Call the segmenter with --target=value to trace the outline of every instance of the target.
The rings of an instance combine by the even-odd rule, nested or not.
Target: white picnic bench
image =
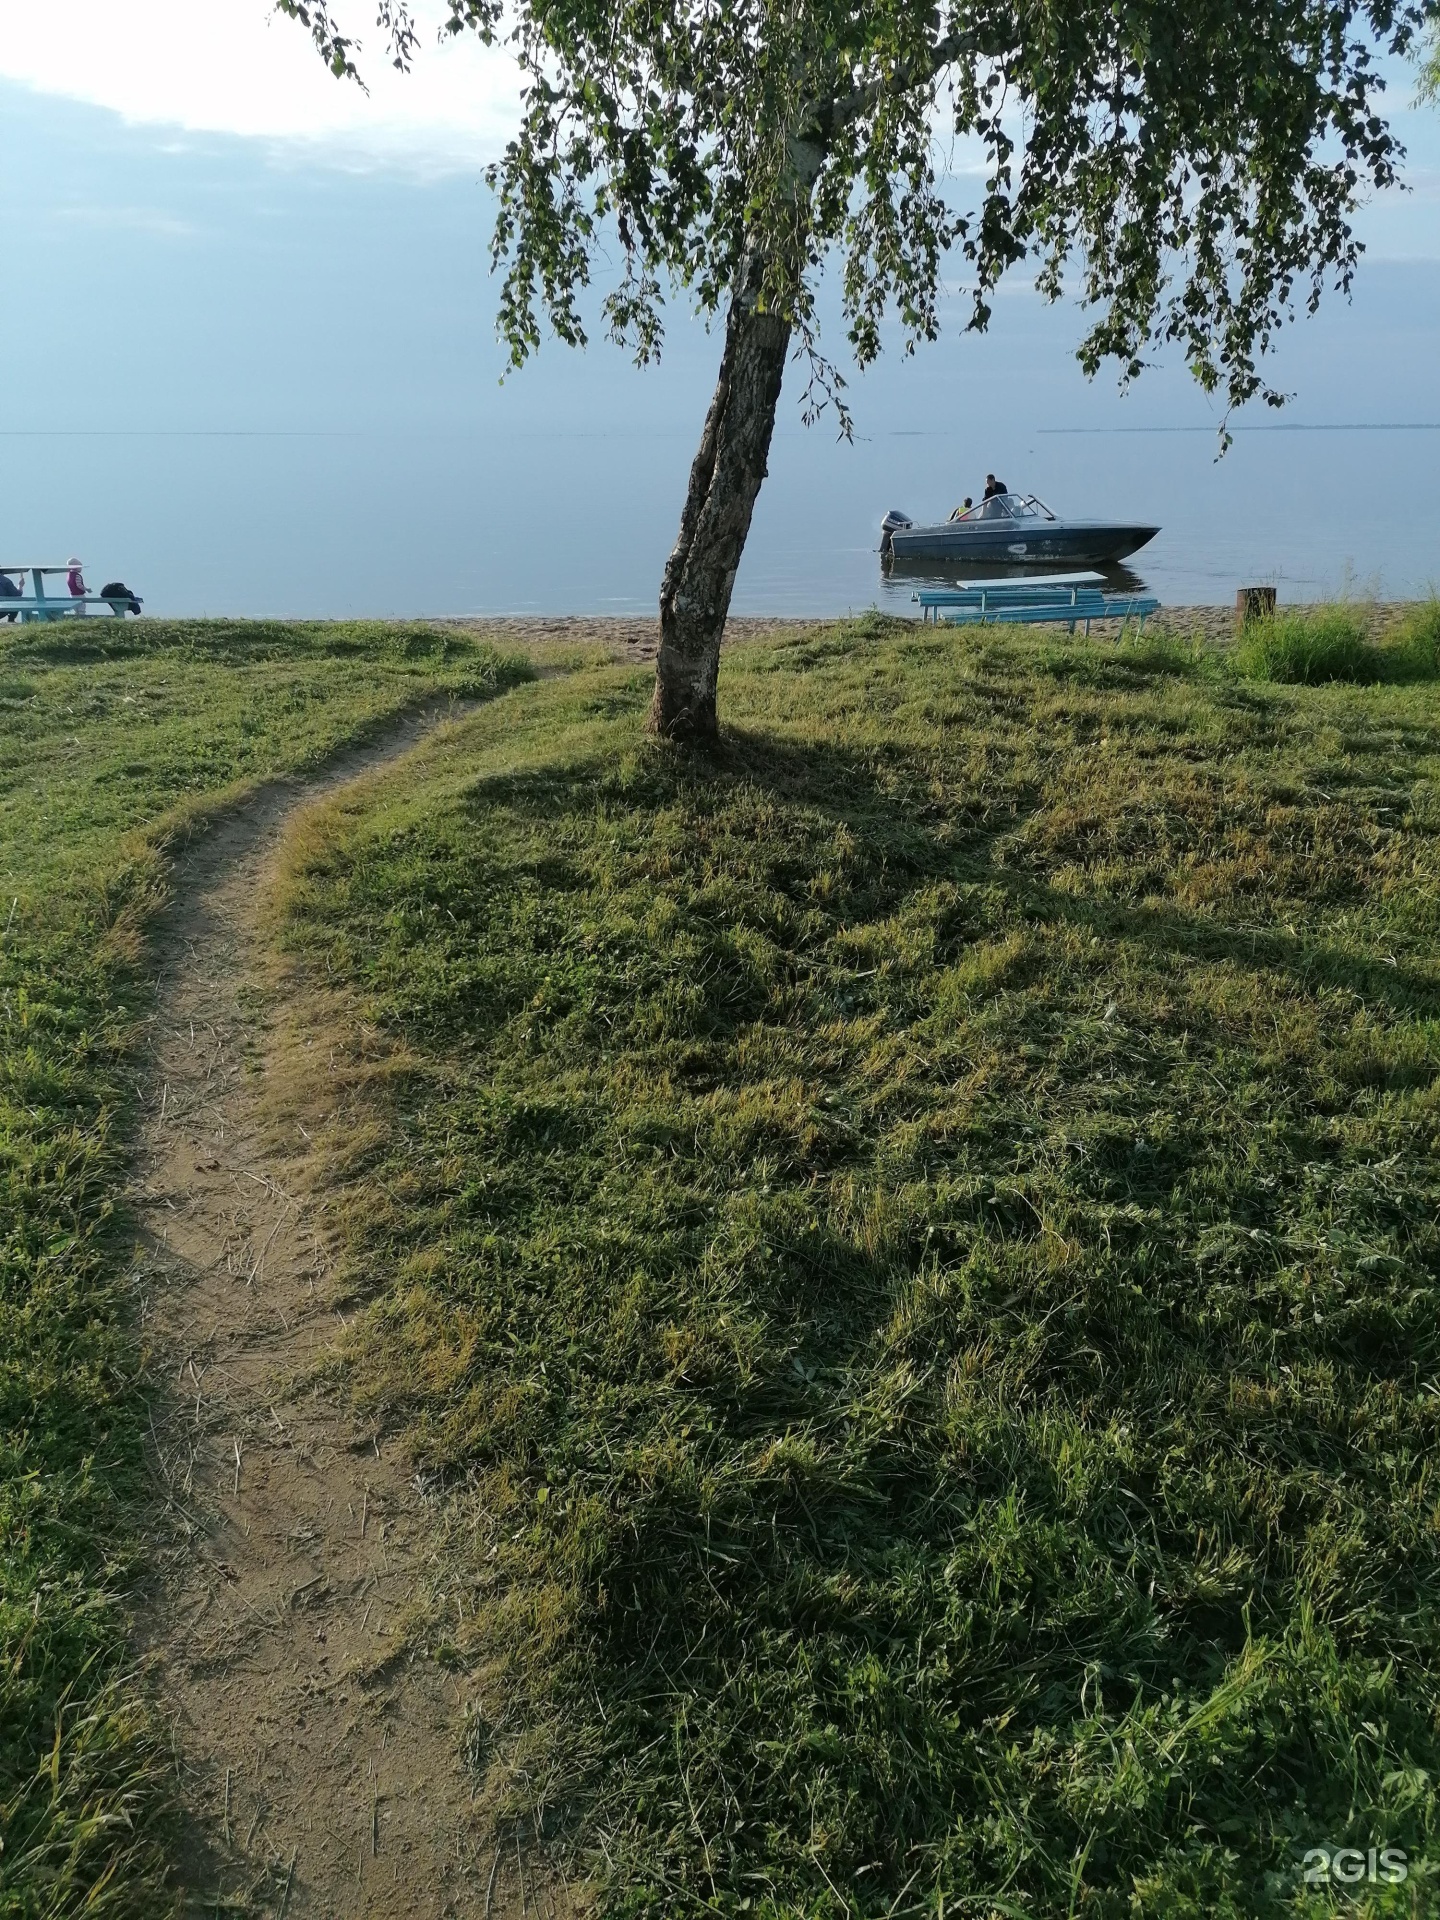
[[[131,598],[108,600],[97,594],[72,595],[66,590],[47,593],[45,583],[47,576],[59,576],[63,579],[71,570],[69,564],[51,566],[28,564],[22,565],[0,565],[0,573],[22,582],[26,574],[30,575],[33,583],[31,592],[14,597],[0,595],[0,621],[12,614],[22,622],[84,616],[101,610],[123,618],[131,605]]]

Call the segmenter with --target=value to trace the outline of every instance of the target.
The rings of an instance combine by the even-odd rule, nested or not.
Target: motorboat
[[[891,509],[882,523],[881,559],[936,561],[961,565],[1064,564],[1072,568],[1102,566],[1119,561],[1146,544],[1159,531],[1159,527],[1115,522],[1065,519],[1055,514],[1038,496],[1006,492],[995,495],[941,523],[917,526],[905,513]]]

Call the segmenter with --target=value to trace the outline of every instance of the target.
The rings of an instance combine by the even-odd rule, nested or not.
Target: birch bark
[[[650,732],[671,739],[713,739],[717,733],[717,688],[720,648],[736,574],[750,528],[755,502],[768,470],[768,457],[791,332],[789,321],[760,306],[761,262],[747,253],[732,296],[719,375],[692,468],[677,540],[667,562],[660,597],[661,638],[649,724]]]

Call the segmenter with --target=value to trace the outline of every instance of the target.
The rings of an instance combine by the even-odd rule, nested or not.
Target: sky
[[[428,172],[462,171],[496,155],[519,110],[515,68],[503,48],[485,48],[474,35],[443,36],[444,0],[410,0],[421,43],[411,72],[399,74],[389,65],[369,0],[332,0],[332,17],[357,41],[364,88],[325,71],[300,24],[274,14],[265,0],[11,0],[0,0],[0,75],[38,93],[113,110],[128,124],[188,132],[234,134],[287,147],[295,163],[391,167]],[[1440,253],[1440,146],[1433,113],[1401,112],[1403,126],[1414,146],[1408,203],[1393,195],[1372,223],[1380,251]],[[1396,106],[1411,91],[1407,71],[1392,73]]]
[[[121,556],[103,568],[147,568],[158,611],[437,611],[650,606],[718,359],[718,341],[679,306],[661,367],[641,373],[604,343],[580,355],[548,342],[532,366],[503,383],[487,254],[491,207],[480,174],[515,120],[517,91],[507,56],[469,41],[437,45],[438,0],[420,6],[424,40],[412,74],[393,74],[372,44],[360,56],[370,93],[328,75],[300,28],[247,0],[0,0],[0,215],[8,296],[1,304],[0,544]],[[954,329],[910,362],[891,354],[853,387],[857,445],[800,426],[793,391],[783,400],[771,471],[736,594],[757,610],[801,592],[807,556],[833,535],[868,598],[875,521],[888,505],[943,508],[989,466],[1078,500],[1101,487],[1112,510],[1224,515],[1231,496],[1267,501],[1295,463],[1276,437],[1251,436],[1216,470],[1213,409],[1178,366],[1159,366],[1122,397],[1109,374],[1087,384],[1074,364],[1077,314],[1047,307],[1012,276],[984,341]],[[1352,306],[1337,298],[1287,336],[1276,367],[1296,425],[1440,422],[1440,112],[1406,110],[1404,75],[1392,96],[1411,155],[1409,194],[1390,194],[1361,215],[1369,250]],[[1434,511],[1438,437],[1366,451]],[[1352,486],[1349,471],[1295,482],[1292,518]],[[1331,566],[1380,567],[1375,540],[1335,533]],[[370,43],[369,6],[340,0],[338,17]],[[1339,441],[1306,459],[1356,462],[1359,443]],[[533,530],[566,521],[565,551]],[[1186,428],[1183,439],[1146,438],[1155,427]],[[339,600],[316,580],[349,582]]]

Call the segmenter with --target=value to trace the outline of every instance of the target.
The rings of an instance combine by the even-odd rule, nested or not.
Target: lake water
[[[521,433],[502,443],[487,434],[377,433],[38,437],[8,441],[7,560],[86,558],[93,585],[118,573],[145,595],[150,613],[323,616],[650,612],[673,533],[691,452],[688,433],[615,431],[602,434]],[[1350,589],[1410,597],[1440,585],[1437,507],[1440,430],[1245,432],[1219,464],[1209,432],[1044,432],[993,457],[1002,476],[1065,512],[1154,518],[1163,530],[1129,565],[1167,603],[1230,602],[1238,585],[1276,582],[1282,600],[1310,600]],[[964,489],[980,495],[984,473],[959,464],[952,433],[904,428],[844,445],[783,423],[733,600],[736,612],[830,615],[875,605],[911,613],[914,580],[887,581],[878,562],[878,522],[890,504],[921,518],[943,518]]]
[[[679,311],[659,367],[641,372],[606,345],[577,354],[547,342],[533,364],[503,384],[485,247],[491,210],[475,177],[425,180],[314,165],[237,140],[161,137],[99,112],[0,87],[0,215],[10,232],[44,231],[65,242],[66,271],[13,283],[0,307],[0,561],[85,559],[91,583],[122,576],[157,614],[380,616],[651,612],[717,366],[719,338]],[[886,583],[878,562],[879,523],[888,507],[940,519],[991,470],[1067,515],[1160,522],[1163,531],[1131,564],[1167,603],[1230,602],[1238,585],[1275,582],[1283,599],[1310,599],[1353,587],[1406,597],[1440,583],[1440,173],[1408,199],[1405,230],[1374,215],[1353,305],[1330,295],[1317,317],[1288,330],[1272,375],[1295,399],[1281,415],[1250,409],[1226,458],[1216,461],[1216,415],[1180,365],[1153,368],[1123,397],[1107,377],[1087,384],[1073,360],[1081,319],[1007,281],[986,337],[964,334],[964,295],[946,299],[943,339],[909,359],[893,350],[851,388],[856,440],[800,424],[793,367],[734,602],[737,612],[829,615],[878,604],[910,612],[912,583]],[[841,335],[822,299],[829,349]]]

